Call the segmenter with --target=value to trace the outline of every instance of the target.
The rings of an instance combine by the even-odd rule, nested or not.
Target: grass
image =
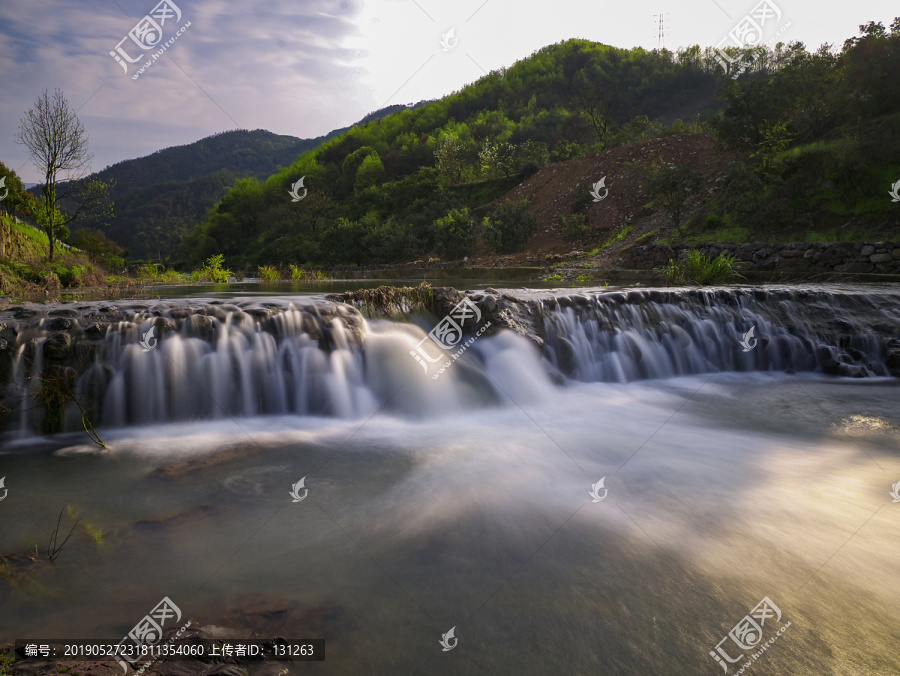
[[[622,241],[633,231],[633,225],[627,225],[613,235],[606,241],[601,248],[602,251]]]
[[[635,240],[635,244],[639,243],[652,237],[657,234],[659,230],[658,228],[638,236]]]
[[[558,281],[562,279],[561,275],[556,274],[554,275],[550,275],[544,278],[544,281]]]
[[[136,277],[140,280],[157,281],[160,275],[158,267],[155,264],[150,263],[142,265],[137,268],[135,272]]]
[[[274,266],[258,266],[258,275],[260,280],[268,282],[277,281],[280,277],[279,271]]]
[[[779,154],[778,159],[797,159],[806,155],[816,154],[847,153],[853,150],[856,144],[854,140],[850,138],[840,138],[836,139],[815,141],[801,146],[794,147]]]
[[[836,228],[830,231],[814,232],[808,232],[804,237],[804,241],[815,243],[855,242],[870,242],[877,241],[884,238],[877,235],[870,235],[857,231],[849,231],[841,234]]]
[[[736,272],[735,267],[736,258],[732,255],[721,253],[714,258],[702,254],[696,250],[690,250],[678,261],[669,260],[663,271],[668,285],[712,285],[727,284],[740,275]]]
[[[747,228],[732,226],[723,226],[712,230],[708,230],[683,237],[679,237],[674,234],[657,240],[657,243],[665,245],[688,244],[700,244],[704,243],[713,244],[727,244],[751,242],[750,230]]]
[[[66,514],[69,519],[74,521],[79,524],[82,530],[91,540],[95,546],[99,547],[103,545],[103,539],[104,533],[100,528],[84,520],[71,506],[67,506],[66,510]]]
[[[319,281],[330,281],[332,277],[320,270],[301,267],[290,263],[291,279],[293,281],[300,281],[304,282]]]
[[[160,282],[176,283],[185,281],[185,275],[174,270],[168,270],[160,274],[159,279]]]
[[[105,271],[100,270],[88,256],[79,250],[57,243],[53,261],[47,261],[48,241],[46,233],[26,223],[17,223],[9,217],[1,216],[0,223],[5,243],[5,255],[0,260],[0,293],[20,298],[27,294],[48,291],[57,292],[60,287],[75,287],[102,284]]]
[[[0,653],[0,674],[12,674],[15,662],[14,648],[10,647],[8,651],[4,653]]]

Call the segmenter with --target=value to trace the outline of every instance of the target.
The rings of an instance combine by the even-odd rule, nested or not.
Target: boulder
[[[858,261],[855,261],[835,267],[835,271],[843,273],[852,273],[856,274],[865,273],[869,273],[873,271],[874,267],[871,263]]]
[[[62,361],[67,359],[71,353],[72,339],[70,333],[60,332],[55,334],[44,343],[43,348],[44,356],[49,359],[55,361]]]

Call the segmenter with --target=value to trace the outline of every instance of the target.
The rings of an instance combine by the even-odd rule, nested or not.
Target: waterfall
[[[15,411],[6,422],[7,433],[21,436],[41,431],[46,413],[33,402],[46,374],[71,373],[72,390],[82,408],[70,403],[65,412],[63,429],[81,430],[81,409],[87,410],[93,425],[108,428],[192,420],[282,415],[358,418],[381,410],[421,417],[471,409],[502,400],[504,392],[539,399],[551,396],[553,388],[570,380],[620,382],[726,371],[805,371],[857,377],[891,375],[891,359],[900,358],[900,292],[888,288],[820,289],[791,288],[592,291],[571,295],[535,294],[523,301],[503,294],[487,303],[483,292],[468,296],[483,309],[484,321],[520,329],[527,320],[539,340],[531,341],[508,329],[478,337],[458,360],[445,356],[437,366],[411,356],[433,325],[366,319],[352,307],[322,301],[300,304],[283,299],[135,303],[123,309],[84,304],[80,319],[33,317],[21,325],[14,348],[6,353],[4,404]],[[440,379],[427,370],[443,366]],[[73,338],[69,353],[62,331]],[[30,398],[32,405],[14,406]]]
[[[587,381],[621,382],[720,371],[821,371],[834,375],[859,377],[890,375],[885,362],[884,335],[900,335],[900,293],[867,290],[863,293],[785,289],[704,289],[663,291],[649,289],[608,293],[587,293],[572,297],[541,299],[541,314],[546,342],[546,355],[555,368],[570,378]],[[741,341],[753,329],[744,345]]]

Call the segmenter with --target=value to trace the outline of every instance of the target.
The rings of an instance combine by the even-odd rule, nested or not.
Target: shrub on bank
[[[698,250],[688,250],[679,261],[669,260],[663,271],[668,285],[708,285],[727,284],[740,276],[735,269],[736,257],[733,255],[722,253],[715,257],[702,255]]]

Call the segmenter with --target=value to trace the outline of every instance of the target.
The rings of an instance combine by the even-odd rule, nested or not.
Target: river
[[[97,430],[110,450],[102,453],[70,417],[65,434],[35,435],[33,411],[19,414],[4,436],[0,465],[8,494],[0,503],[0,553],[42,550],[63,508],[62,538],[76,517],[103,533],[95,540],[79,527],[55,562],[12,567],[0,583],[0,642],[24,638],[121,638],[165,596],[189,618],[249,635],[326,639],[326,661],[294,666],[326,674],[732,674],[772,641],[744,671],[760,674],[900,674],[900,567],[900,503],[890,493],[900,478],[900,379],[888,377],[879,341],[861,317],[900,334],[897,289],[805,287],[780,295],[628,296],[629,290],[592,290],[582,304],[555,301],[560,292],[510,290],[540,303],[545,349],[508,330],[481,336],[438,378],[410,355],[436,321],[419,316],[413,324],[367,318],[357,331],[338,314],[313,327],[319,296],[222,292],[201,300],[218,303],[211,334],[187,319],[149,352],[136,343],[156,319],[152,302],[132,324],[106,334],[104,363],[79,381],[98,412]],[[852,336],[829,345],[816,324],[849,322]],[[739,633],[746,649],[728,635],[748,616],[763,634]],[[832,360],[857,378],[824,375]],[[271,313],[262,321],[249,310],[262,307]],[[721,655],[740,659],[722,669]]]

